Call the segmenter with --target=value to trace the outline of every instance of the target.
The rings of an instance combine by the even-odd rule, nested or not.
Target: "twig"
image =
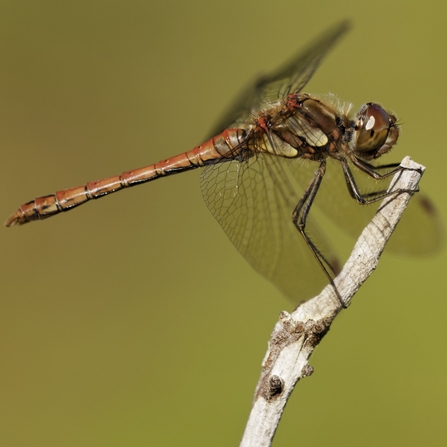
[[[292,314],[282,311],[269,341],[269,347],[263,362],[261,376],[257,385],[253,405],[240,447],[265,447],[270,446],[285,406],[298,380],[312,374],[313,368],[309,365],[308,360],[312,353],[329,329],[332,322],[341,309],[340,302],[330,284],[319,295],[302,304]],[[342,300],[348,306],[353,296],[363,283],[375,269],[386,244],[400,219],[411,197],[411,193],[403,192],[384,199],[378,211],[370,223],[365,227],[341,273],[334,281],[335,285]],[[406,157],[401,164],[405,169],[396,174],[390,185],[389,191],[417,191],[417,186],[425,168]]]

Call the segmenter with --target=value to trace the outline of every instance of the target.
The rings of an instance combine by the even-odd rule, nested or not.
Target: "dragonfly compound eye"
[[[362,151],[371,151],[383,145],[386,140],[389,131],[390,123],[388,115],[383,108],[376,104],[367,104],[360,113],[358,125],[359,126],[356,143],[357,150]]]
[[[369,158],[376,158],[385,152],[388,151],[397,138],[397,130],[390,131],[395,128],[396,117],[388,114],[380,105],[373,103],[367,103],[361,110],[358,115],[358,120],[356,128],[356,135],[355,142],[356,144],[355,151]],[[394,141],[388,141],[391,133]]]

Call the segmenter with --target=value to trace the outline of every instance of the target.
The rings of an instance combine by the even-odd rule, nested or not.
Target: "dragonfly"
[[[338,256],[321,229],[313,211],[317,208],[353,236],[361,230],[375,210],[373,204],[387,196],[387,185],[392,175],[402,169],[395,163],[380,165],[377,160],[395,145],[399,136],[399,125],[396,117],[376,103],[366,103],[355,116],[351,113],[352,105],[331,95],[317,95],[301,92],[323,59],[350,27],[349,22],[344,21],[331,28],[276,72],[261,78],[241,95],[222,120],[211,138],[191,150],[145,167],[38,198],[22,205],[6,222],[6,226],[21,225],[32,221],[45,219],[83,204],[129,187],[198,168],[203,168],[200,184],[204,199],[209,209],[237,249],[256,270],[272,282],[288,297],[297,302],[302,301],[318,291],[339,273],[341,264]],[[395,235],[394,251],[412,255],[424,255],[438,248],[441,232],[435,208],[428,198],[418,193],[408,225],[402,225],[402,236]]]

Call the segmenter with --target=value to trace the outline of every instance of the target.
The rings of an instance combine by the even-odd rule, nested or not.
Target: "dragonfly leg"
[[[389,177],[395,174],[404,170],[412,169],[403,167],[398,163],[387,164],[375,166],[367,162],[356,157],[350,157],[353,164],[365,173],[373,178],[377,180],[381,180]],[[341,157],[336,157],[342,164],[346,164],[345,160]],[[384,169],[390,169],[383,174],[377,172]],[[416,170],[420,171],[419,169]]]
[[[388,164],[386,165],[374,166],[367,162],[357,158],[353,156],[352,160],[353,164],[360,169],[360,170],[376,180],[380,180],[388,177],[393,175],[402,170],[402,168],[399,163]],[[379,173],[378,170],[389,169],[383,174]],[[339,159],[343,164],[344,158],[340,157]]]
[[[361,194],[351,170],[348,165],[345,159],[340,157],[339,160],[341,163],[349,193],[360,205],[370,204],[381,200],[390,196],[397,196],[402,193],[413,193],[419,190],[414,190],[397,189],[390,192],[386,189],[373,192],[374,193]],[[363,161],[357,159],[354,164],[366,173],[375,179],[379,180],[384,179],[390,176],[408,169],[398,165],[386,165],[375,167]],[[390,168],[392,169],[384,174],[379,174],[376,169]]]
[[[326,161],[323,160],[314,175],[310,183],[296,207],[292,215],[292,220],[295,226],[303,237],[306,243],[314,255],[318,263],[327,277],[330,283],[333,287],[339,301],[342,307],[346,309],[346,306],[337,290],[333,281],[334,276],[338,273],[338,269],[336,265],[331,264],[309,237],[305,230],[306,226],[307,218],[326,171]]]

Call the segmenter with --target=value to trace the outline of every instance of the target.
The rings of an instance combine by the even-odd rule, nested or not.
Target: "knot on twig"
[[[311,365],[307,364],[302,368],[301,375],[302,378],[308,377],[312,375],[314,371],[314,369]]]
[[[328,331],[332,322],[332,318],[328,317],[317,320],[309,319],[305,322],[295,320],[287,311],[281,312],[279,320],[272,334],[269,344],[269,351],[263,365],[264,371],[269,369],[276,360],[282,350],[287,346],[298,341],[302,338],[302,344],[308,344],[313,347],[321,340]]]
[[[313,347],[315,347],[327,333],[333,320],[332,318],[325,318],[315,321],[310,319],[307,323],[308,327],[306,331],[307,339],[307,343]]]
[[[294,320],[289,313],[282,311],[270,340],[268,353],[263,361],[262,379],[256,394],[257,396],[261,395],[265,400],[270,401],[282,394],[287,385],[281,377],[277,374],[273,373],[274,368],[281,353],[289,346],[294,343],[299,343],[302,347],[297,351],[301,351],[304,349],[310,353],[328,331],[333,318],[325,318],[318,320],[308,319],[306,322]],[[309,365],[305,365],[301,371],[300,377],[307,377],[312,374],[313,368]]]
[[[269,379],[268,381],[268,385],[265,393],[264,396],[267,401],[270,401],[274,399],[282,393],[284,388],[284,382],[280,377],[276,375],[272,375]]]

